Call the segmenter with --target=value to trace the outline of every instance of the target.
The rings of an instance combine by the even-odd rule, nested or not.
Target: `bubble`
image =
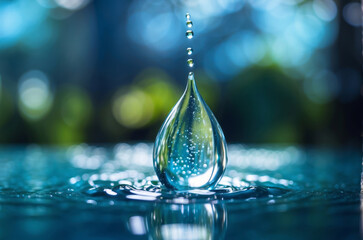
[[[193,31],[191,30],[187,30],[186,32],[186,36],[188,39],[192,39],[194,35]]]
[[[190,55],[193,53],[193,49],[189,47],[187,49],[187,54]]]
[[[186,26],[189,28],[190,28],[194,25],[193,24],[191,20],[187,20],[186,22]]]
[[[191,18],[191,15],[188,13],[186,13],[186,18],[189,19]]]

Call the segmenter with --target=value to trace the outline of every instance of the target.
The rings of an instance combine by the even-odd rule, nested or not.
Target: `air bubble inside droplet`
[[[192,39],[194,35],[193,31],[191,30],[187,30],[186,32],[186,36],[188,39]]]
[[[188,58],[187,63],[189,67],[193,67],[194,65],[194,63],[193,59],[189,59]]]
[[[187,47],[187,53],[188,55],[192,55],[193,51],[193,49],[189,47],[188,49]]]
[[[190,28],[194,25],[193,24],[191,20],[187,20],[186,23],[187,27]]]

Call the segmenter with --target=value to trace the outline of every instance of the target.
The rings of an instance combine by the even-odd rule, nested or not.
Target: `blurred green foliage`
[[[120,1],[37,1],[15,0],[0,2],[0,143],[72,144],[86,142],[153,141],[162,123],[183,92],[187,77],[185,44],[185,11],[191,12],[195,34],[192,42],[195,76],[199,91],[218,119],[229,142],[266,143],[327,144],[331,145],[359,143],[360,121],[360,64],[360,32],[357,21],[350,13],[356,11],[358,5],[345,1],[338,4],[333,1],[265,1],[261,0],[214,2],[198,0],[192,2],[135,0],[130,2]]]

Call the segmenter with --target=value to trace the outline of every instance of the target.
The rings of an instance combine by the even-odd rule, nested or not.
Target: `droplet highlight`
[[[189,19],[191,18],[191,15],[188,13],[186,13],[186,18]]]
[[[189,59],[188,58],[187,63],[189,67],[193,67],[194,65],[194,63],[193,59]]]
[[[192,39],[194,35],[194,32],[191,30],[187,30],[186,32],[186,36],[188,39]]]
[[[227,162],[227,151],[225,139],[222,130],[213,114],[199,93],[194,78],[194,74],[189,72],[186,88],[182,96],[170,113],[161,128],[158,134],[154,145],[153,156],[154,169],[161,183],[164,184],[167,188],[179,190],[196,189],[210,189],[214,188],[221,178],[225,170]]]
[[[187,49],[187,53],[188,55],[192,55],[193,51],[193,49],[189,47]]]

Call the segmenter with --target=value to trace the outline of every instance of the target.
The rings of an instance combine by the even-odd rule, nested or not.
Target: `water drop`
[[[213,114],[199,93],[195,81],[193,72],[189,73],[186,88],[182,96],[170,113],[161,128],[156,139],[153,152],[154,167],[160,182],[168,188],[181,190],[192,189],[211,189],[218,183],[224,172],[227,162],[227,151],[225,139],[222,130],[219,125]],[[197,174],[186,174],[179,171],[174,171],[172,163],[177,163],[179,167],[183,166],[179,160],[182,157],[188,169],[197,169]],[[192,149],[201,149],[201,151],[195,151]],[[206,136],[202,138],[196,138],[199,136]],[[189,131],[191,134],[184,134]]]
[[[191,30],[187,30],[186,32],[186,36],[188,39],[192,39],[194,35],[193,31]]]
[[[193,24],[191,20],[187,20],[186,23],[187,27],[190,28],[194,25]]]
[[[191,18],[191,15],[188,13],[186,13],[186,18],[189,19]]]
[[[193,67],[194,65],[194,63],[193,59],[189,59],[188,58],[187,63],[189,67]]]
[[[190,55],[193,53],[193,49],[189,47],[187,49],[187,54]]]

